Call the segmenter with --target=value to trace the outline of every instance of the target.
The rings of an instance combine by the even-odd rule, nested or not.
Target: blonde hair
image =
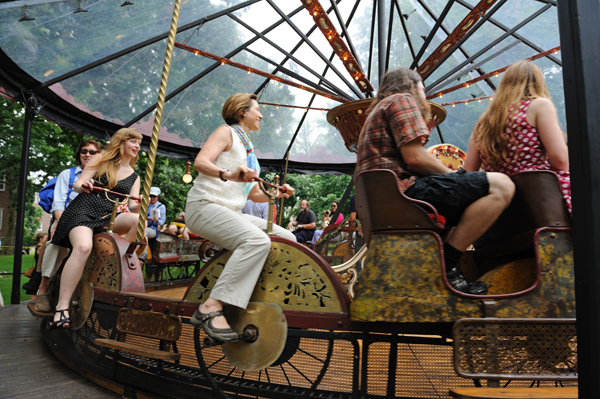
[[[124,152],[124,143],[131,138],[142,140],[142,135],[137,129],[131,128],[121,128],[111,138],[110,142],[102,152],[98,160],[93,160],[90,166],[92,168],[98,168],[93,178],[98,179],[106,173],[108,181],[106,188],[111,189],[118,183],[117,174]],[[135,158],[131,159],[129,164],[133,168],[138,160],[139,156],[138,154]]]
[[[252,100],[257,101],[258,103],[257,96],[254,94],[239,93],[233,95],[228,98],[223,106],[222,111],[222,116],[225,121],[228,125],[232,125],[238,123],[242,118],[244,112],[249,110],[252,105]]]
[[[549,94],[542,71],[529,60],[523,60],[515,63],[506,70],[502,78],[499,86],[492,101],[485,112],[475,125],[473,133],[474,142],[479,152],[486,157],[490,166],[497,168],[504,162],[509,162],[508,155],[509,144],[504,134],[509,117],[518,111],[519,103],[523,100],[541,98],[551,99]],[[511,143],[516,142],[512,135],[509,139]]]

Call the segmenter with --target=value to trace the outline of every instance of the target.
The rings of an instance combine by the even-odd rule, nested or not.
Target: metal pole
[[[386,45],[386,29],[385,6],[385,0],[378,0],[377,10],[378,12],[378,56],[379,78],[380,83],[386,71],[385,67]]]
[[[579,398],[600,398],[600,299],[598,295],[600,288],[600,210],[597,206],[600,202],[600,167],[597,156],[600,152],[600,119],[598,112],[600,105],[600,78],[598,77],[600,37],[600,2],[589,0],[558,0],[558,13],[567,123],[572,191],[573,219],[573,235],[576,297],[579,387]]]
[[[145,234],[146,215],[149,202],[149,192],[152,185],[153,174],[155,163],[160,129],[166,94],[172,56],[182,0],[176,0],[174,6],[171,25],[168,38],[166,53],[164,61],[163,68],[152,133],[149,154],[146,171],[141,205],[138,224],[136,239],[139,243],[143,241]]]
[[[17,216],[15,234],[13,273],[11,297],[11,304],[20,304],[20,298],[21,278],[22,264],[22,252],[24,229],[25,203],[27,183],[29,156],[29,150],[31,139],[31,135],[32,121],[37,112],[37,101],[35,97],[31,97],[26,101],[25,108],[24,135],[23,139],[20,171],[17,204]]]

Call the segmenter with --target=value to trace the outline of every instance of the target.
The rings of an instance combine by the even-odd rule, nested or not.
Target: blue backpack
[[[57,177],[56,177],[49,180],[39,193],[39,205],[45,212],[50,213],[52,208],[54,197],[54,193]],[[68,204],[70,200],[70,195],[72,191],[76,172],[76,168],[70,168],[69,187],[65,204],[65,209]]]

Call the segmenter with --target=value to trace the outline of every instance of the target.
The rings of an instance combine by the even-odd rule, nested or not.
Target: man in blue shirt
[[[268,202],[260,203],[256,203],[249,199],[248,199],[245,205],[240,212],[243,214],[249,214],[263,219],[268,221]]]
[[[166,221],[166,209],[165,205],[159,202],[161,191],[159,187],[151,187],[149,195],[149,199],[150,199],[147,212],[147,226],[145,232],[147,239],[155,239],[159,234],[159,230],[160,226],[164,225]],[[151,282],[153,275],[155,280],[158,280],[159,268],[150,264],[146,264],[146,282]],[[147,248],[140,260],[145,261],[147,257]]]
[[[50,278],[57,270],[63,260],[68,255],[69,249],[47,242],[42,256],[41,267],[41,279],[37,293],[35,309],[41,312],[51,312],[51,307],[48,290]],[[69,190],[70,168],[62,171],[59,175],[56,182],[54,192],[54,198],[51,211],[53,222],[50,229],[50,239],[53,234],[65,208],[78,194],[75,190]],[[94,156],[100,152],[100,144],[94,140],[87,140],[80,143],[75,154],[75,160],[77,164],[74,182],[78,181],[83,169],[92,160]],[[67,194],[69,194],[69,198],[67,200]]]
[[[165,205],[159,202],[161,192],[160,188],[156,187],[151,187],[149,196],[150,200],[148,207],[147,214],[147,220],[148,222],[146,230],[146,236],[149,238],[156,238],[159,234],[159,227],[165,224],[166,218],[166,209]]]

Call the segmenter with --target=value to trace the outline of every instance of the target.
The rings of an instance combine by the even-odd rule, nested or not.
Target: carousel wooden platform
[[[120,398],[123,396],[101,387],[75,373],[55,356],[43,340],[39,331],[41,321],[32,317],[27,308],[27,303],[22,304],[0,307],[0,371],[0,398],[66,398],[80,398],[101,399]]]

